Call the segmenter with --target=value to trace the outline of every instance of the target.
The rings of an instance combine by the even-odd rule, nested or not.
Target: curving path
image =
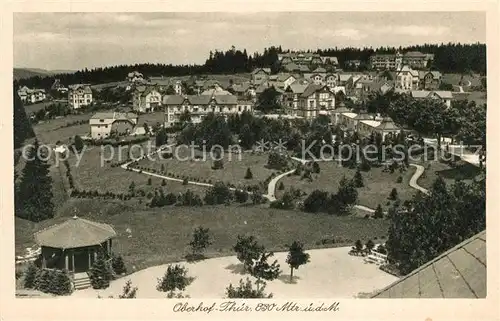
[[[295,169],[292,170],[287,172],[286,172],[275,177],[269,182],[268,187],[268,192],[266,195],[262,195],[271,201],[275,201],[276,199],[275,195],[276,185],[279,180],[284,177],[295,172]]]
[[[423,166],[416,164],[408,164],[411,166],[416,168],[416,170],[409,182],[409,186],[422,192],[428,195],[429,193],[429,191],[418,184],[418,180],[425,170]]]

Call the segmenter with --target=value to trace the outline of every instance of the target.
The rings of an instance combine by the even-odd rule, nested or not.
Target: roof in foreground
[[[485,298],[487,280],[486,273],[486,230],[468,239],[415,270],[408,275],[375,294],[372,298]]]
[[[35,239],[38,244],[42,246],[66,249],[96,245],[100,244],[107,240],[116,236],[115,230],[108,224],[99,223],[80,218],[75,216],[63,223],[55,225],[35,233]]]

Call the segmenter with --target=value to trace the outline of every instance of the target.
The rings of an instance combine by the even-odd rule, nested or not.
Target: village
[[[444,72],[434,67],[435,54],[405,49],[387,53],[373,53],[368,60],[346,59],[309,51],[280,51],[269,66],[257,66],[248,72],[220,73],[195,73],[173,76],[130,66],[123,78],[108,82],[87,81],[69,82],[70,76],[64,74],[47,77],[44,88],[32,86],[42,79],[15,80],[15,110],[21,110],[34,133],[15,149],[16,221],[16,291],[18,297],[113,298],[255,298],[482,297],[486,295],[485,209],[486,147],[486,75],[475,72]],[[434,246],[427,240],[440,233],[455,235]],[[40,174],[38,192],[29,181],[28,170]],[[34,152],[47,145],[49,157],[43,159]],[[234,46],[227,55],[238,55]],[[23,147],[32,158],[23,158]],[[433,267],[441,272],[429,274]],[[457,264],[443,264],[443,259]]]

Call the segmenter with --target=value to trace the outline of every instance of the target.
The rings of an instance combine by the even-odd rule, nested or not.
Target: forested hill
[[[55,78],[59,78],[64,85],[79,83],[89,83],[93,84],[120,81],[124,80],[129,72],[136,70],[148,76],[178,76],[200,74],[221,74],[245,72],[249,72],[257,67],[269,67],[274,72],[278,70],[278,54],[289,51],[277,46],[264,49],[262,53],[248,54],[246,50],[239,50],[233,47],[226,51],[218,51],[210,52],[209,56],[203,65],[184,65],[150,64],[121,65],[117,66],[82,70],[69,74],[38,76],[17,80],[18,84],[30,87],[49,89]],[[455,44],[425,45],[405,47],[383,47],[375,49],[369,48],[339,48],[319,49],[314,52],[327,56],[336,56],[341,67],[348,60],[360,60],[366,64],[370,56],[375,53],[387,53],[415,51],[434,54],[435,58],[432,68],[447,73],[456,73],[473,72],[485,74],[486,68],[486,44]]]

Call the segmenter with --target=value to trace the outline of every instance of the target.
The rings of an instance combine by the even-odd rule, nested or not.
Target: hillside
[[[13,73],[14,80],[25,79],[26,79],[37,76],[43,77],[57,74],[70,73],[74,73],[74,71],[68,70],[48,70],[36,68],[14,68]]]

